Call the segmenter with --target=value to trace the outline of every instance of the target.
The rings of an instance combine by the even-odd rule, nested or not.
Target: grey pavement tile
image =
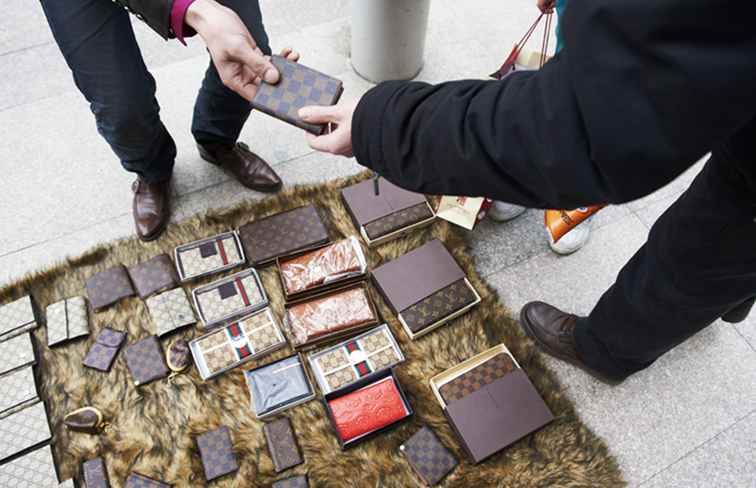
[[[323,0],[315,2],[303,2],[299,0],[261,0],[260,4],[266,31],[271,39],[271,44],[275,45],[275,37],[282,34],[291,32],[311,26],[328,22],[336,19],[345,18],[350,15],[350,0]]]
[[[633,211],[643,223],[650,229],[658,219],[680,196],[679,194],[668,196],[636,210]]]
[[[756,416],[755,412],[736,423],[643,484],[642,488],[719,488],[752,487],[756,485]]]
[[[734,325],[744,339],[750,344],[752,348],[756,351],[756,312],[752,312],[743,322]]]
[[[47,25],[40,2],[30,2],[26,0],[3,0],[3,15],[0,19],[0,56],[9,52],[22,50],[31,46],[52,42],[52,35]]]
[[[666,200],[675,198],[685,191],[693,180],[703,167],[705,161],[708,157],[704,157],[693,165],[671,182],[665,186],[650,194],[634,201],[629,202],[628,205],[633,211],[638,211],[656,203]]]

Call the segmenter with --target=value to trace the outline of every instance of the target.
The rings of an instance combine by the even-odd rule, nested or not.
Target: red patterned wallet
[[[375,431],[402,419],[408,415],[408,411],[393,377],[388,377],[374,383],[332,400],[328,402],[331,409],[338,433],[342,440],[346,442]]]

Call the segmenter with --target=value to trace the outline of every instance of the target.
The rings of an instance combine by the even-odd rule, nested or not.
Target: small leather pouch
[[[192,356],[188,342],[184,339],[179,338],[173,341],[168,348],[166,354],[166,360],[168,367],[171,371],[171,377],[173,377],[188,370],[192,364]]]
[[[33,304],[30,296],[26,296],[22,298],[0,306],[0,340],[6,340],[7,338],[32,329],[37,325],[35,317]]]
[[[101,457],[99,457],[86,461],[82,465],[82,474],[86,488],[109,488],[109,484],[107,472],[104,461]]]
[[[128,273],[140,297],[144,299],[155,293],[165,289],[174,287],[178,281],[178,277],[173,263],[170,257],[166,254],[160,254],[146,261],[133,265],[128,268]]]
[[[187,326],[192,325],[196,323],[196,316],[183,288],[176,288],[148,298],[147,297],[146,304],[156,328],[156,335],[162,336],[175,330]]]
[[[63,422],[69,430],[90,434],[98,434],[108,426],[101,411],[93,407],[87,406],[73,411],[67,414],[64,418]]]
[[[205,473],[205,477],[208,482],[220,477],[237,471],[239,468],[237,460],[232,448],[230,433],[228,427],[224,426],[219,428],[202,434],[197,437],[197,443]]]
[[[171,485],[148,477],[139,473],[133,472],[127,478],[125,484],[125,488],[170,488]]]
[[[263,81],[258,88],[252,103],[254,108],[283,121],[303,129],[317,136],[325,132],[326,124],[314,124],[303,121],[298,114],[299,109],[306,106],[330,106],[337,103],[343,91],[343,83],[339,80],[298,63],[290,61],[283,57],[274,55],[270,60],[278,70],[280,74],[280,80],[274,86]]]
[[[156,336],[150,336],[126,347],[125,354],[127,365],[135,385],[140,386],[165,377],[169,374],[160,345]]]
[[[117,331],[105,326],[101,331],[83,361],[83,365],[90,368],[105,372],[109,371],[118,352],[125,339],[125,332]]]
[[[74,297],[59,301],[48,306],[46,311],[47,339],[48,346],[54,346],[89,334],[89,325],[86,301],[85,297]]]
[[[263,430],[271,457],[273,460],[276,473],[281,472],[287,469],[300,464],[304,461],[299,450],[289,418],[284,417],[264,425]]]
[[[441,482],[445,476],[457,466],[458,460],[441,442],[431,428],[425,426],[402,445],[400,449],[415,472],[427,486],[433,486]]]
[[[125,267],[122,265],[118,265],[96,274],[87,280],[86,285],[87,295],[94,310],[99,311],[112,304],[124,298],[134,295],[135,292]]]
[[[225,232],[212,237],[196,241],[176,247],[175,252],[176,267],[181,281],[185,282],[196,278],[220,272],[244,264],[245,258],[237,234],[233,232]]]
[[[304,475],[300,475],[280,480],[273,483],[272,488],[309,488],[308,478]]]
[[[11,411],[30,404],[34,402],[38,399],[38,395],[32,366],[28,366],[16,370],[0,377],[0,417]]]
[[[49,426],[47,416],[43,402],[38,402],[32,405],[0,419],[0,466],[7,459],[49,441],[52,436]]]
[[[23,333],[0,343],[0,376],[16,369],[37,363],[30,333]]]

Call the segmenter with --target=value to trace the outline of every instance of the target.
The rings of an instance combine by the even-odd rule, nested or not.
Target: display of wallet
[[[100,456],[86,461],[82,463],[82,474],[86,488],[109,488],[109,482],[107,472],[104,461]]]
[[[209,333],[190,341],[189,345],[194,361],[203,380],[211,378],[253,359],[261,357],[285,346],[286,340],[270,308],[266,308],[224,327],[215,329]]]
[[[227,270],[245,263],[244,253],[236,233],[232,231],[223,233],[176,247],[174,253],[179,277],[182,282]]]
[[[345,188],[341,192],[345,205],[355,225],[359,230],[361,235],[369,246],[381,244],[401,236],[405,233],[433,222],[435,215],[432,208],[424,195],[405,190],[382,178],[377,180],[369,179]],[[378,193],[374,190],[378,184]]]
[[[52,436],[43,402],[39,402],[0,419],[0,465],[7,459],[49,441]]]
[[[118,352],[126,337],[126,333],[105,327],[100,332],[83,360],[83,365],[90,368],[105,372],[109,371]]]
[[[401,446],[400,450],[404,455],[408,462],[415,472],[427,486],[434,486],[442,481],[444,477],[458,465],[458,460],[441,442],[431,428],[424,426]]]
[[[155,326],[157,335],[162,336],[183,327],[195,324],[197,320],[193,309],[189,301],[183,288],[177,288],[152,296],[146,299],[146,305],[148,309]]]
[[[325,131],[326,125],[309,123],[302,120],[297,113],[299,109],[306,106],[330,106],[337,103],[343,91],[343,85],[341,81],[298,63],[290,61],[281,56],[273,55],[270,60],[280,73],[280,79],[277,84],[272,85],[263,81],[259,87],[252,101],[252,107],[276,118],[303,129],[313,134],[320,135]]]
[[[384,324],[376,328],[346,341],[311,354],[308,357],[310,368],[321,390],[324,394],[351,384],[368,375],[394,366],[404,361],[404,356],[388,326]]]
[[[245,224],[239,228],[239,236],[242,242],[249,263],[254,266],[258,266],[272,262],[277,258],[322,245],[329,241],[328,232],[315,206],[309,205],[279,213]]]
[[[0,377],[13,370],[37,363],[33,345],[31,339],[31,335],[27,332],[13,337],[0,343]]]
[[[535,388],[506,347],[502,343],[431,378],[431,388],[459,440],[472,462],[478,463],[552,421],[554,417]]]
[[[125,484],[125,488],[170,488],[171,485],[151,478],[136,472],[132,472],[127,478]]]
[[[465,276],[464,272],[449,252],[439,240],[432,240],[420,247],[374,270],[373,277],[375,283],[407,333],[413,339],[431,331],[464,314],[482,300]]]
[[[352,236],[322,247],[286,258],[279,258],[278,263],[278,270],[285,296],[288,299],[304,293],[345,282],[365,275],[367,268],[367,261],[357,238]]]
[[[250,268],[209,284],[196,288],[192,292],[194,303],[200,317],[206,328],[218,325],[263,308],[268,305],[268,298],[257,273],[254,269]]]
[[[38,398],[38,394],[32,365],[21,368],[0,377],[0,393],[0,417],[3,417],[12,411],[34,403]]]
[[[86,282],[87,295],[92,306],[95,311],[99,311],[111,305],[124,298],[134,296],[135,292],[126,269],[123,265],[118,265],[98,273],[91,277]]]
[[[44,446],[15,459],[5,464],[0,465],[0,487],[7,488],[49,488],[58,487],[58,477],[52,451],[50,446]]]
[[[228,474],[235,472],[239,469],[238,463],[235,455],[232,449],[232,445],[229,428],[225,426],[219,428],[202,434],[197,437],[197,443],[205,473],[205,477],[208,482]]]
[[[309,488],[308,479],[304,474],[296,476],[279,480],[273,483],[272,488]]]
[[[412,411],[400,390],[397,380],[392,373],[376,379],[351,391],[346,391],[342,393],[326,395],[325,400],[329,416],[332,421],[342,447],[346,447],[367,436],[378,432],[410,416]]]
[[[31,296],[26,296],[1,306],[0,307],[0,341],[3,341],[13,336],[35,328],[37,324],[36,321]]]
[[[150,336],[135,343],[128,346],[125,351],[125,359],[135,385],[140,386],[162,378],[166,377],[169,373],[160,344],[159,344],[157,336]]]
[[[263,430],[266,440],[267,445],[277,473],[305,462],[299,450],[290,420],[286,416],[279,419],[265,424]]]
[[[155,293],[165,289],[172,288],[177,285],[178,279],[176,273],[176,269],[170,257],[166,254],[159,254],[147,260],[128,267],[127,271],[140,297],[144,299]]]
[[[292,345],[296,348],[303,348],[312,347],[327,340],[336,339],[378,324],[379,317],[366,284],[363,282],[287,304],[285,310],[285,323],[291,337]]]
[[[48,306],[46,310],[47,342],[49,347],[55,346],[67,341],[89,335],[89,325],[86,301],[85,297],[74,297],[59,301]]]
[[[250,392],[252,408],[257,418],[265,418],[310,400],[314,398],[315,394],[301,359],[297,354],[280,360],[245,372],[245,376]]]

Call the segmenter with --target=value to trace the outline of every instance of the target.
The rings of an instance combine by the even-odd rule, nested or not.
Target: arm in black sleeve
[[[173,0],[112,0],[125,8],[132,13],[138,18],[146,23],[156,32],[165,39],[176,37],[170,26],[170,17],[173,4]]]
[[[378,85],[362,98],[354,115],[352,127],[353,150],[359,162],[405,188],[428,193],[485,196],[533,207],[572,208],[588,204],[624,202],[640,197],[664,185],[756,115],[756,32],[748,22],[756,11],[754,4],[722,0],[571,0],[564,17],[565,49],[538,72],[515,73],[500,81],[465,80],[434,85],[415,82],[389,82]]]

